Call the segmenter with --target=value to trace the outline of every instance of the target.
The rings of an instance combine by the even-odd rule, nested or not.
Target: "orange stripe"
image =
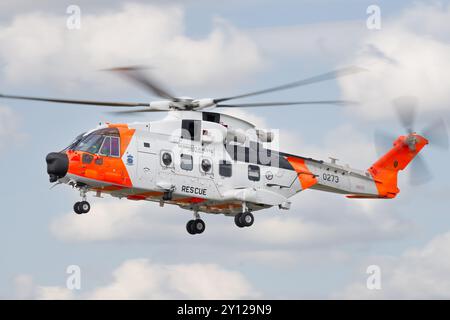
[[[214,210],[228,209],[232,209],[241,208],[242,206],[242,204],[237,203],[233,203],[229,202],[231,203],[226,203],[213,205],[209,205],[205,206],[206,208]]]
[[[206,201],[206,199],[199,198],[195,197],[188,197],[190,198],[185,198],[175,199],[174,201],[178,203],[200,203]]]
[[[124,189],[124,187],[120,186],[111,185],[109,186],[100,187],[96,188],[93,188],[93,190],[104,192],[118,191],[119,190]]]
[[[304,159],[299,158],[295,157],[287,157],[288,162],[289,162],[297,173],[302,189],[302,190],[307,189],[314,185],[318,183],[318,181],[316,177],[308,168],[306,164]]]

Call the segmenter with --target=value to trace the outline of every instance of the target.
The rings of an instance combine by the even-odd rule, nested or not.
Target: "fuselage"
[[[285,153],[273,149],[270,145],[271,136],[246,121],[227,115],[208,112],[174,112],[161,121],[126,124],[105,124],[78,137],[74,143],[63,151],[68,161],[66,173],[48,168],[51,179],[81,187],[99,194],[108,193],[115,197],[137,200],[146,200],[179,205],[183,208],[200,212],[234,215],[242,211],[243,202],[250,211],[276,206],[282,209],[290,209],[290,198],[297,193],[308,188],[343,194],[353,197],[370,198],[390,198],[389,194],[381,194],[379,185],[370,171],[361,171],[333,163]]]

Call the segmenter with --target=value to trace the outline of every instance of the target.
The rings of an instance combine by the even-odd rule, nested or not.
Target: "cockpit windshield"
[[[85,139],[83,139],[77,144],[76,149],[76,150],[89,152],[90,153],[98,153],[99,150],[102,144],[104,138],[105,137],[99,134],[90,134],[92,135],[88,135]]]
[[[87,135],[82,134],[78,136],[75,140],[67,149],[71,150],[75,150],[82,151],[94,154],[101,154],[99,155],[118,157],[120,156],[120,138],[118,130],[115,128],[106,128],[94,131]]]
[[[76,146],[81,140],[86,133],[86,132],[79,134],[72,142],[72,143],[68,144],[70,145],[66,147],[63,151],[69,150],[73,150],[74,146]]]

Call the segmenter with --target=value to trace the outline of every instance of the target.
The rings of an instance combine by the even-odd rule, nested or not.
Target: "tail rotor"
[[[415,151],[418,136],[414,126],[417,118],[418,102],[418,98],[411,96],[403,96],[393,100],[393,105],[395,109],[399,122],[402,126],[406,134],[403,142],[408,146],[411,151]],[[421,131],[421,135],[427,139],[430,146],[439,148],[444,150],[448,150],[449,146],[448,130],[445,122],[441,117],[432,122]],[[425,183],[432,179],[432,175],[428,165],[421,155],[417,154],[411,164],[412,168],[409,179],[412,185],[417,185]],[[382,154],[392,147],[392,143],[397,139],[392,134],[377,130],[374,136],[375,146],[378,154]]]

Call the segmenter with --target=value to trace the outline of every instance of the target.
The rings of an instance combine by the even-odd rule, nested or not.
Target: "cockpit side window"
[[[110,136],[104,138],[103,144],[100,150],[100,154],[106,156],[120,157],[120,150],[119,137],[108,137]]]
[[[105,156],[109,156],[110,155],[111,147],[111,139],[110,137],[106,137],[103,142],[103,144],[100,150],[100,154]]]
[[[118,137],[111,137],[111,156],[118,157],[120,156],[120,138]]]

